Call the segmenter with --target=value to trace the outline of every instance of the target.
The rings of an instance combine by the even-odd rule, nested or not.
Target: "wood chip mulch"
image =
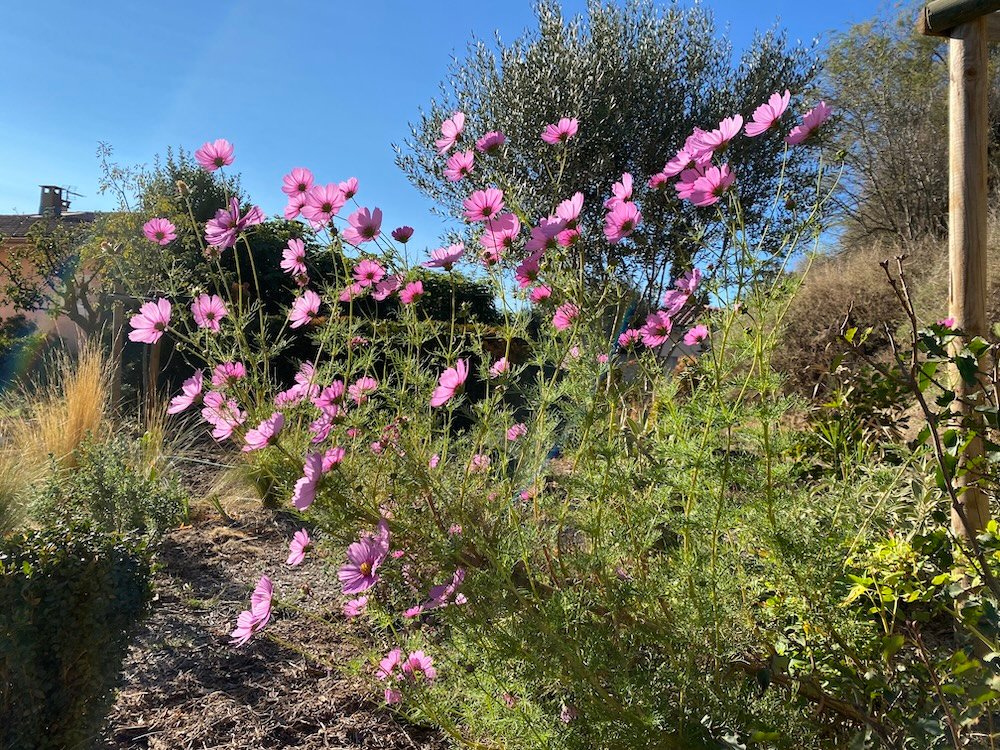
[[[352,628],[339,613],[340,601],[335,574],[323,570],[324,561],[313,558],[296,570],[286,567],[287,545],[297,526],[289,519],[257,508],[241,513],[236,521],[226,521],[217,513],[204,510],[194,525],[168,533],[158,554],[157,599],[124,664],[123,681],[105,731],[103,748],[164,750],[294,748],[356,748],[445,750],[450,745],[434,730],[410,725],[375,701],[369,689],[339,666],[357,658],[358,649],[351,645]],[[250,591],[263,573],[270,574],[281,597],[298,591],[304,608],[321,614],[335,625],[331,627],[294,613],[279,612],[266,631],[320,659],[310,659],[273,641],[261,637],[237,649],[228,644],[237,613],[248,606]]]

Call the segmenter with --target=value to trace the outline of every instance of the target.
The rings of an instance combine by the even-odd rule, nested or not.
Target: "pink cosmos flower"
[[[543,251],[537,251],[524,259],[515,269],[515,278],[521,288],[526,288],[537,281]]]
[[[357,298],[363,296],[367,293],[368,289],[367,287],[356,281],[354,281],[345,288],[341,293],[338,298],[340,302],[348,303]]]
[[[669,315],[661,311],[650,314],[647,318],[645,325],[640,329],[642,337],[642,341],[644,345],[651,348],[661,346],[668,341],[672,328],[672,321]]]
[[[543,141],[552,145],[557,145],[561,143],[565,143],[577,134],[578,130],[578,121],[574,118],[561,118],[557,124],[550,124],[545,127],[541,135]]]
[[[611,209],[619,203],[628,202],[632,202],[633,188],[633,176],[629,173],[623,173],[621,181],[614,183],[612,190],[612,197],[607,200],[604,205],[606,209]]]
[[[227,316],[227,309],[221,298],[217,295],[202,294],[197,297],[191,306],[193,317],[198,327],[208,329],[214,332],[219,332],[221,319]]]
[[[213,386],[218,387],[225,387],[230,386],[239,380],[246,377],[246,369],[244,363],[237,361],[231,361],[218,364],[213,370],[211,381]]]
[[[324,186],[320,185],[314,185],[307,194],[306,201],[301,210],[304,217],[316,228],[326,226],[339,211],[347,201],[339,185],[331,183]]]
[[[680,175],[679,181],[675,185],[678,199],[683,200],[690,200],[694,191],[697,180],[704,176],[705,169],[701,167],[695,167],[683,171]]]
[[[459,181],[473,172],[474,168],[474,154],[471,150],[455,152],[448,160],[444,174],[447,180],[454,182]]]
[[[719,167],[712,166],[705,170],[705,174],[695,180],[690,198],[691,202],[696,206],[703,207],[714,205],[735,181],[735,175],[730,169],[727,163]]]
[[[718,128],[709,132],[704,134],[700,139],[702,146],[708,151],[714,153],[725,149],[731,140],[738,135],[743,126],[743,117],[739,114],[723,119],[719,124]]]
[[[424,293],[422,281],[418,280],[409,283],[400,291],[399,296],[400,301],[404,304],[411,304],[417,301]]]
[[[301,564],[305,558],[305,553],[311,545],[311,540],[306,529],[301,529],[294,534],[289,546],[289,555],[285,564],[293,567]]]
[[[343,238],[351,244],[357,246],[369,241],[377,239],[380,234],[382,215],[381,209],[377,208],[370,212],[368,208],[363,208],[358,209],[348,217],[348,226],[343,231]]]
[[[407,619],[412,619],[422,614],[424,610],[422,605],[416,605],[404,610],[403,617]]]
[[[492,249],[483,249],[480,253],[480,261],[483,266],[488,269],[500,262],[500,255],[499,251]]]
[[[584,197],[582,192],[577,192],[569,199],[561,202],[556,209],[556,217],[565,222],[566,229],[572,229],[576,228],[583,204]],[[632,197],[630,191],[629,197]]]
[[[448,271],[452,269],[455,263],[461,258],[465,250],[463,243],[458,243],[449,246],[435,249],[431,253],[431,260],[424,262],[422,265],[427,268],[443,268]]]
[[[359,180],[355,177],[351,177],[347,180],[339,183],[338,186],[341,190],[344,196],[345,200],[349,200],[357,194],[359,187]]]
[[[474,454],[471,458],[469,466],[469,471],[472,473],[481,473],[487,471],[491,465],[492,462],[490,456],[483,454]]]
[[[676,152],[675,156],[668,160],[664,167],[662,174],[666,177],[673,177],[694,166],[694,160],[690,152],[682,148]]]
[[[579,315],[580,311],[575,304],[567,302],[558,307],[552,319],[552,323],[557,331],[565,330],[572,326]]]
[[[207,171],[212,172],[218,169],[233,163],[234,148],[226,139],[218,139],[213,142],[207,142],[195,151],[195,158],[201,167]]]
[[[402,283],[402,278],[398,275],[394,274],[386,277],[374,284],[373,298],[378,301],[383,301],[399,289]]]
[[[624,348],[628,348],[642,341],[642,331],[638,329],[628,329],[619,335],[618,340],[619,347]]]
[[[297,384],[304,385],[314,385],[316,377],[315,367],[312,362],[307,360],[302,362],[299,369],[295,374],[294,379]]]
[[[239,408],[238,402],[231,398],[227,399],[223,393],[213,390],[204,395],[203,402],[202,417],[213,426],[212,437],[218,441],[226,440],[231,436],[235,428],[245,422],[247,414]]]
[[[662,172],[650,176],[647,185],[650,189],[656,190],[661,192],[664,191],[669,183],[669,176]]]
[[[267,625],[271,615],[273,592],[273,584],[266,575],[261,577],[251,597],[251,609],[243,612],[238,616],[236,629],[231,633],[232,645],[239,646],[249,641],[253,634],[257,633]]]
[[[265,448],[275,443],[284,425],[284,415],[280,412],[274,412],[270,417],[262,421],[258,426],[247,431],[245,438],[246,445],[242,448],[243,453]]]
[[[502,191],[496,188],[489,188],[475,192],[463,202],[464,213],[468,221],[486,221],[502,211],[504,207]]]
[[[159,340],[168,326],[171,315],[171,304],[167,299],[161,298],[154,302],[147,302],[142,305],[138,314],[131,317],[130,322],[131,330],[129,334],[129,341],[153,344]]]
[[[439,383],[432,395],[430,402],[430,407],[439,407],[448,402],[463,386],[468,376],[468,366],[465,360],[459,359],[456,363],[454,368],[448,368],[439,376]]]
[[[692,132],[685,141],[683,149],[689,155],[692,162],[689,166],[703,168],[711,161],[713,150],[706,145],[705,140],[709,135],[709,131],[702,130],[701,128],[695,127]]]
[[[146,238],[151,241],[163,246],[167,245],[177,237],[175,226],[168,220],[164,218],[154,218],[145,223],[143,227],[143,231]]]
[[[201,396],[204,378],[203,372],[199,370],[194,373],[194,375],[187,379],[182,384],[182,393],[172,398],[169,406],[167,410],[167,414],[176,414],[181,412],[201,400]]]
[[[524,437],[527,433],[527,426],[523,423],[516,423],[507,429],[506,436],[507,440],[512,442]]]
[[[368,259],[364,259],[359,262],[353,270],[352,274],[355,280],[360,286],[365,287],[372,286],[382,280],[385,274],[385,270],[378,262]]]
[[[346,455],[346,449],[340,446],[336,446],[327,450],[323,455],[321,469],[322,473],[328,473],[335,466],[341,463]]]
[[[685,290],[673,289],[665,292],[663,299],[662,306],[667,315],[672,317],[684,307],[691,295]]]
[[[465,604],[466,598],[457,591],[464,581],[465,575],[464,569],[459,568],[454,572],[452,580],[445,584],[435,585],[429,590],[429,600],[420,606],[423,611],[427,611],[444,607],[452,603]],[[455,535],[461,534],[462,526],[455,524],[449,528],[449,534]]]
[[[402,665],[402,653],[401,649],[397,648],[390,651],[384,658],[380,660],[376,675],[379,680],[386,680],[394,676],[395,671]]]
[[[675,287],[680,290],[690,295],[696,290],[702,278],[702,274],[699,268],[693,268],[675,281]]]
[[[378,380],[368,376],[363,376],[350,385],[348,389],[348,394],[355,403],[360,406],[367,402],[369,396],[377,391],[378,385]]]
[[[334,414],[324,412],[318,419],[311,422],[309,426],[309,431],[312,436],[311,443],[315,445],[323,442],[328,438],[334,426]],[[334,407],[339,414],[340,407]],[[276,405],[278,403],[276,398]]]
[[[953,328],[955,325],[955,319],[952,317],[948,317],[937,321],[937,325],[946,328]]]
[[[294,406],[303,402],[308,396],[309,387],[297,383],[288,389],[275,395],[274,404],[278,408]]]
[[[537,227],[532,228],[530,237],[525,246],[525,250],[530,253],[540,253],[557,247],[560,234],[566,229],[566,222],[556,217],[542,218]]]
[[[296,219],[300,214],[307,200],[307,195],[304,193],[297,193],[289,197],[283,214],[285,218],[290,221]]]
[[[784,94],[774,93],[769,98],[768,102],[757,107],[752,114],[752,122],[747,123],[745,127],[746,136],[756,137],[771,129],[783,115],[787,108],[790,100],[790,92],[786,89]]]
[[[366,534],[347,548],[348,562],[338,570],[338,579],[343,583],[343,594],[351,595],[363,592],[373,587],[380,579],[376,572],[389,553],[389,532],[387,522],[382,518],[375,534]]]
[[[476,141],[476,148],[479,152],[492,155],[498,153],[506,141],[505,135],[498,131],[490,131]]]
[[[497,258],[504,251],[512,248],[520,232],[520,222],[513,214],[504,212],[488,219],[486,223],[486,229],[481,238],[481,243],[486,250],[494,253]]]
[[[823,100],[817,105],[803,116],[802,123],[793,128],[785,140],[788,145],[798,145],[804,142],[812,136],[825,121],[832,115],[832,110]]]
[[[234,197],[231,201],[228,209],[219,209],[216,213],[215,217],[207,222],[205,228],[205,240],[208,245],[221,249],[226,249],[235,245],[239,234],[251,226],[261,224],[265,221],[265,216],[259,207],[253,205],[245,215],[241,216],[238,199]]]
[[[433,454],[428,462],[428,469],[435,469],[439,465],[440,459],[440,454]]]
[[[414,231],[412,227],[404,225],[396,228],[392,232],[392,237],[403,244],[407,243],[412,236]]]
[[[437,675],[431,658],[425,655],[423,651],[417,650],[409,654],[402,666],[403,673],[408,679],[413,680],[425,679],[428,681],[434,681]]]
[[[451,117],[443,122],[441,128],[442,137],[434,142],[439,154],[444,155],[455,145],[464,129],[465,121],[465,114],[457,110]]]
[[[297,510],[304,511],[314,502],[318,483],[322,476],[322,456],[318,453],[309,453],[306,457],[303,469],[303,476],[297,480],[293,490],[292,503]]]
[[[286,272],[292,275],[302,275],[307,273],[307,269],[305,263],[306,252],[303,240],[299,239],[290,239],[287,246],[282,252],[282,259],[279,266]]]
[[[301,167],[296,167],[291,170],[291,172],[283,177],[283,181],[282,192],[291,197],[301,196],[304,198],[314,184],[314,178],[312,173],[309,169]]]
[[[291,328],[298,328],[312,322],[313,319],[318,313],[321,301],[319,295],[315,292],[311,290],[305,290],[302,295],[296,298],[289,315],[290,325]]]
[[[366,595],[358,598],[352,599],[345,603],[343,607],[343,614],[348,619],[353,619],[361,615],[367,608],[369,599]]]
[[[609,358],[607,354],[602,353],[596,356],[596,361],[600,364],[608,364]]]
[[[642,216],[635,203],[625,202],[619,202],[612,207],[605,216],[605,222],[604,233],[609,242],[616,244],[630,235],[642,221]]]
[[[541,285],[534,288],[530,291],[529,296],[530,300],[535,303],[539,303],[551,297],[552,291],[550,287],[545,285]]]
[[[509,363],[506,357],[501,357],[490,367],[489,372],[490,377],[495,379],[507,373],[510,368]]]
[[[708,328],[703,325],[699,325],[690,329],[685,335],[683,339],[683,343],[688,346],[694,346],[699,344],[708,338],[709,332]]]

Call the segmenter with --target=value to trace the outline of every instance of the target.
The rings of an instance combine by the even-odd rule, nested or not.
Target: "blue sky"
[[[530,0],[423,2],[375,0],[356,2],[237,0],[150,2],[53,0],[44,3],[16,0],[6,5],[0,32],[0,213],[37,212],[39,183],[71,185],[86,197],[74,199],[74,210],[113,208],[112,197],[96,193],[99,173],[95,152],[99,141],[110,142],[120,163],[146,163],[170,145],[195,149],[206,140],[224,137],[233,142],[245,189],[270,214],[282,208],[281,176],[293,166],[309,166],[323,183],[358,176],[362,189],[358,199],[384,207],[388,227],[405,222],[435,235],[443,226],[428,213],[428,205],[394,165],[391,144],[407,137],[408,124],[435,93],[453,55],[461,56],[471,35],[512,40],[533,22]],[[738,48],[746,44],[755,30],[779,23],[804,42],[870,17],[878,8],[859,0],[834,2],[705,0]],[[567,15],[584,10],[584,0],[564,0]]]

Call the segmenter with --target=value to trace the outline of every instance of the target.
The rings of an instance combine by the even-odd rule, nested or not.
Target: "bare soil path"
[[[335,575],[323,570],[323,560],[313,558],[297,569],[286,568],[287,543],[297,527],[292,520],[262,509],[243,510],[232,524],[215,512],[202,510],[194,525],[168,533],[159,552],[160,568],[156,577],[157,600],[124,664],[124,679],[105,731],[105,748],[161,750],[295,748],[443,749],[449,746],[435,731],[410,725],[370,699],[368,691],[339,667],[358,657],[351,643],[351,627],[341,615]],[[294,613],[279,613],[267,630],[335,667],[328,668],[270,640],[259,638],[238,649],[231,648],[228,635],[254,584],[265,573],[271,576],[282,597],[297,591],[305,607],[336,624],[333,629]]]

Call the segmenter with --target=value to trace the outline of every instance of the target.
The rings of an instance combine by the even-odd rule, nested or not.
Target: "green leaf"
[[[883,647],[882,652],[886,662],[889,662],[894,655],[901,649],[905,642],[904,636],[897,634],[892,634],[883,639]]]

